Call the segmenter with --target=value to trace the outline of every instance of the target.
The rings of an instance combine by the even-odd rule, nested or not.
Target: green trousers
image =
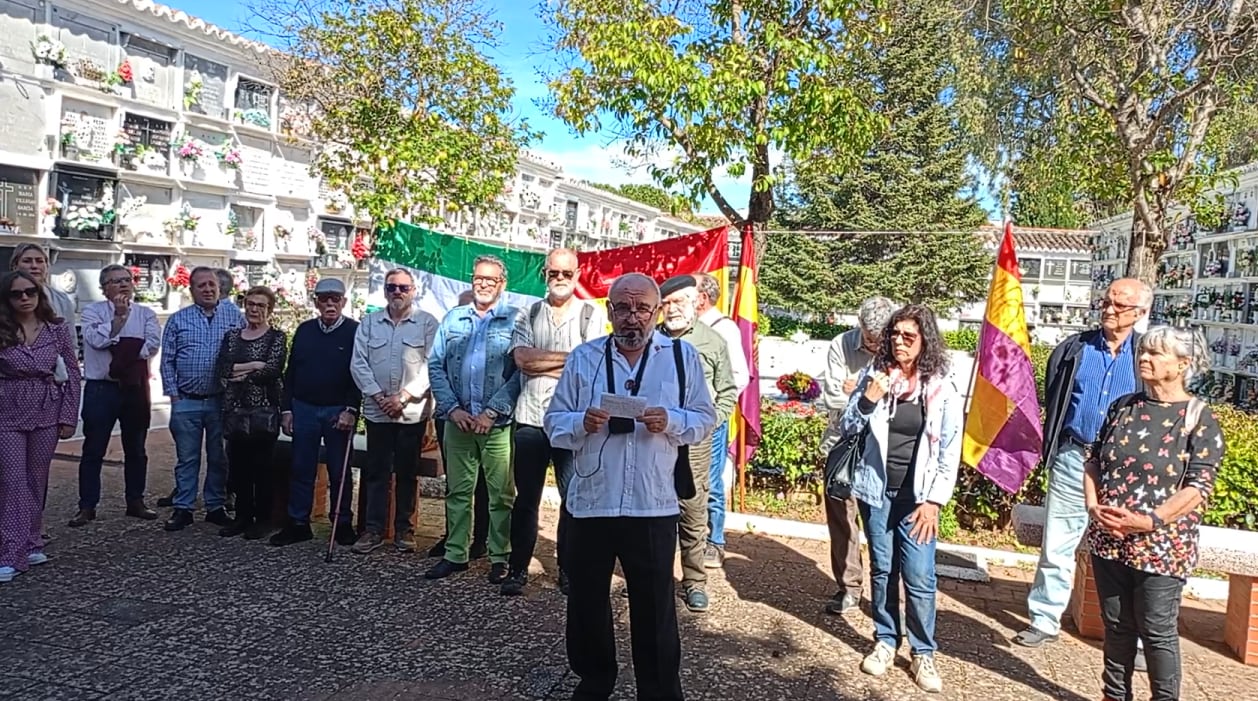
[[[443,430],[446,464],[447,494],[445,502],[448,538],[445,559],[460,564],[468,562],[472,523],[473,500],[479,469],[483,467],[489,499],[490,524],[487,543],[491,563],[507,563],[510,555],[510,521],[515,495],[511,465],[512,435],[510,426],[495,427],[487,434],[464,433],[454,422],[446,421]]]

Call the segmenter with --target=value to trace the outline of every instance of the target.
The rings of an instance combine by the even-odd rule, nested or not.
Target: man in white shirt
[[[114,426],[120,423],[124,462],[126,516],[153,521],[158,515],[143,503],[147,474],[146,438],[150,425],[151,404],[149,388],[150,360],[157,352],[161,341],[161,330],[154,309],[134,302],[134,282],[132,272],[124,266],[114,264],[104,268],[98,276],[105,300],[88,305],[82,313],[84,386],[82,412],[84,438],[79,468],[79,511],[67,525],[81,527],[94,520],[101,493],[101,468]]]
[[[714,432],[711,444],[711,462],[709,474],[708,518],[709,531],[708,543],[704,553],[704,567],[712,569],[719,568],[723,565],[725,551],[725,532],[724,527],[727,502],[727,492],[724,477],[728,459],[729,423],[727,419],[719,425]],[[696,303],[698,320],[708,326],[724,340],[727,348],[737,397],[746,389],[750,381],[750,372],[740,330],[734,321],[720,312],[717,306],[721,292],[720,283],[713,275],[697,274],[695,278],[699,292]]]
[[[548,467],[553,464],[561,501],[556,544],[559,589],[564,595],[570,589],[565,571],[567,535],[571,519],[564,505],[573,467],[573,456],[570,451],[551,446],[542,428],[543,417],[570,351],[585,341],[606,336],[607,317],[602,305],[574,298],[579,276],[579,263],[576,253],[568,249],[555,249],[548,254],[544,268],[548,292],[546,297],[518,314],[510,349],[521,374],[522,386],[516,405],[513,441],[513,466],[516,495],[511,518],[511,553],[508,575],[499,592],[510,597],[523,594],[538,535],[539,508]]]
[[[628,585],[634,669],[639,698],[681,701],[680,652],[673,567],[676,556],[679,509],[677,479],[680,447],[697,444],[708,436],[718,420],[696,348],[652,329],[660,308],[659,287],[647,276],[634,273],[621,276],[612,284],[609,295],[613,336],[584,343],[570,352],[543,422],[551,446],[574,451],[575,467],[566,502],[572,519],[568,540],[569,589],[566,638],[570,667],[580,679],[573,698],[608,699],[614,691],[618,667],[609,594],[614,565],[619,560]],[[689,477],[688,461],[679,467]]]

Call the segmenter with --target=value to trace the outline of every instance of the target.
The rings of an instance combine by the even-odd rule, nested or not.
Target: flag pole
[[[746,497],[746,443],[745,436],[746,432],[740,428],[738,432],[738,448],[737,457],[735,461],[735,466],[738,472],[739,496],[739,502],[738,513],[746,513],[745,499]]]

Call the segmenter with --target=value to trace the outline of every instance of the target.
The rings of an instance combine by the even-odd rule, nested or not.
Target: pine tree
[[[947,21],[944,7],[928,0],[896,0],[889,5],[892,18],[889,34],[883,37],[869,67],[876,108],[889,125],[855,170],[839,173],[825,153],[792,165],[780,228],[834,231],[891,231],[916,233],[893,235],[856,234],[839,236],[827,245],[836,287],[827,293],[833,308],[854,309],[867,297],[877,295],[928,304],[942,314],[985,295],[992,260],[976,233],[920,233],[925,232],[974,232],[987,218],[972,192],[972,177],[967,174],[967,148],[958,126],[960,107],[953,99],[961,71],[957,52],[964,50]],[[763,268],[779,264],[767,251]]]

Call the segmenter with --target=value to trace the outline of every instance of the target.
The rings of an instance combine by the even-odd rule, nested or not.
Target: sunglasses
[[[408,293],[413,289],[413,285],[407,284],[400,284],[390,283],[385,285],[386,292],[391,294],[396,293]]]
[[[911,345],[918,340],[919,336],[915,334],[898,330],[892,330],[889,336],[893,339],[899,337],[907,345]]]
[[[106,285],[116,284],[120,284],[126,282],[137,283],[139,278],[129,277],[118,277],[116,278],[107,279],[105,282]]]
[[[335,302],[340,302],[342,298],[341,294],[329,293],[325,293],[323,294],[319,294],[315,296],[318,303]]]
[[[38,287],[27,287],[29,288],[15,289],[11,289],[8,294],[10,299],[15,300],[26,297],[33,298],[38,298],[39,294],[39,290]]]
[[[547,280],[557,280],[561,278],[568,280],[575,278],[576,271],[572,270],[557,270],[553,269],[545,271]]]

